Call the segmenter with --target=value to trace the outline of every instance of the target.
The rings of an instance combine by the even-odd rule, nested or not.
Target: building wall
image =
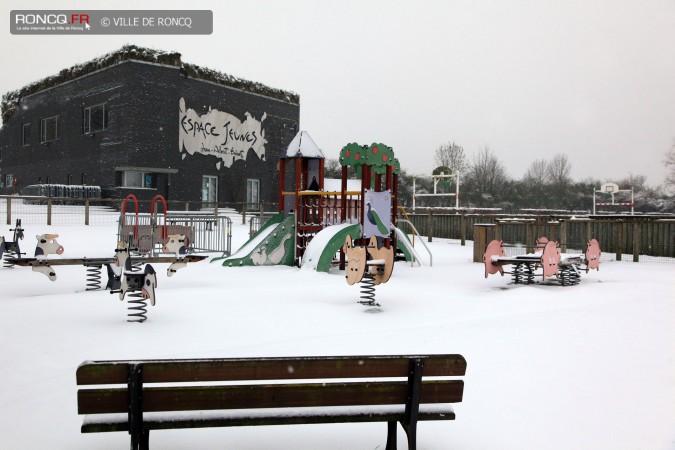
[[[122,64],[90,76],[81,78],[21,99],[21,106],[3,126],[0,130],[0,147],[2,151],[2,159],[1,166],[3,175],[11,173],[17,178],[17,190],[24,186],[37,183],[40,178],[45,182],[60,184],[68,184],[68,175],[72,175],[72,184],[82,184],[84,174],[84,183],[92,185],[104,184],[101,172],[106,169],[100,165],[101,152],[105,150],[104,144],[119,133],[120,92],[123,90],[128,70],[127,65]],[[87,136],[82,133],[82,120],[83,108],[108,101],[111,113],[108,131]],[[40,144],[40,119],[58,115],[59,140]],[[22,125],[30,122],[31,131],[27,146],[22,145]]]
[[[140,199],[149,199],[159,193],[169,200],[200,200],[203,175],[215,176],[218,181],[218,202],[241,202],[246,200],[246,179],[251,178],[260,180],[260,201],[273,202],[277,200],[278,175],[277,162],[296,133],[299,121],[299,105],[184,76],[178,67],[159,65],[135,61],[127,61],[24,98],[20,107],[0,129],[1,173],[14,175],[17,180],[16,191],[29,184],[45,183],[101,185],[104,196],[120,198],[132,192]],[[198,116],[207,114],[211,108],[234,116],[233,122],[245,121],[247,112],[256,122],[263,118],[261,127],[266,141],[264,159],[260,159],[254,151],[248,151],[245,158],[234,162],[228,169],[215,155],[189,154],[179,148],[180,100]],[[101,103],[106,103],[108,121],[106,130],[83,135],[83,109]],[[121,188],[123,170],[132,169],[153,173],[152,188]],[[59,140],[40,144],[40,119],[59,114]],[[23,123],[31,123],[31,136],[28,146],[20,145]],[[6,186],[3,193],[12,191]]]

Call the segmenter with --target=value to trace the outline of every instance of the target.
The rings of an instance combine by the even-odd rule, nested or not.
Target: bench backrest
[[[287,407],[410,404],[411,395],[417,397],[417,403],[453,403],[462,401],[463,380],[447,378],[465,375],[467,361],[460,355],[422,355],[418,356],[373,356],[175,360],[113,361],[86,361],[77,368],[77,384],[83,386],[92,386],[78,390],[78,414],[129,413],[131,403],[141,403],[140,410],[145,412],[223,409]],[[104,387],[92,387],[95,385],[109,385]]]

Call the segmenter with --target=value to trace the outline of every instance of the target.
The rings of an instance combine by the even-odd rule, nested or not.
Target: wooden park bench
[[[131,434],[131,449],[148,449],[150,430],[188,428],[362,422],[388,422],[386,450],[396,449],[397,422],[401,423],[408,436],[408,449],[416,449],[417,422],[427,420],[453,420],[455,416],[451,403],[462,402],[463,380],[455,378],[465,374],[467,361],[460,355],[416,355],[412,356],[357,356],[180,360],[85,361],[77,368],[78,400],[78,414],[86,414],[81,429],[82,433],[125,431]]]

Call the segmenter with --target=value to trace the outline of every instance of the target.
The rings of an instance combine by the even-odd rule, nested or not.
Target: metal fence
[[[169,211],[160,214],[140,213],[137,216],[135,211],[127,211],[126,219],[122,221],[121,210],[122,201],[118,199],[80,199],[34,196],[0,196],[0,217],[5,219],[7,225],[13,225],[17,219],[21,219],[23,225],[67,225],[112,226],[118,227],[118,240],[129,240],[129,232],[136,235],[134,244],[146,251],[152,251],[159,242],[163,233],[171,233],[189,230],[191,247],[194,251],[207,252],[221,252],[225,255],[231,254],[232,219],[228,216],[240,214],[232,209],[223,207],[202,211],[189,211],[197,205],[186,202],[173,202],[169,204],[188,211]],[[149,202],[139,202],[139,209],[149,211],[150,206]],[[122,227],[123,223],[132,225],[131,229]],[[134,230],[133,225],[141,228]]]
[[[278,213],[272,212],[262,212],[257,215],[250,213],[249,222],[249,238],[251,238],[259,231],[261,227],[275,215]]]
[[[23,224],[58,225],[113,225],[118,222],[120,200],[86,199],[54,198],[35,196],[0,196],[0,217],[4,218],[6,224],[10,225],[14,223],[16,219],[21,219]]]
[[[163,244],[167,236],[173,234],[186,235],[189,240],[189,247],[191,251],[202,252],[222,252],[225,257],[231,255],[232,221],[227,215],[208,213],[197,213],[173,212],[169,211],[166,215],[134,214],[119,215],[118,241],[126,241],[144,253],[157,251],[158,244]]]

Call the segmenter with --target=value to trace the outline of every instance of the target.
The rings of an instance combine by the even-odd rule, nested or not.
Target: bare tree
[[[544,159],[538,159],[533,161],[528,169],[525,174],[523,180],[526,184],[531,185],[539,186],[540,187],[548,183],[549,179],[549,175],[548,164]]]
[[[570,185],[572,181],[570,175],[571,169],[571,165],[566,154],[559,153],[554,156],[552,161],[548,165],[547,170],[549,181],[552,185],[558,189]]]
[[[329,159],[325,159],[324,166],[324,176],[327,178],[341,178],[342,174],[342,167],[337,159],[327,158]]]
[[[504,166],[486,144],[478,153],[474,155],[472,163],[468,170],[467,174],[464,178],[466,196],[478,206],[482,206],[486,207],[493,206],[497,201],[501,200],[502,194],[509,181]]]
[[[538,159],[531,163],[524,176],[521,183],[520,201],[525,204],[529,208],[542,208],[547,206],[544,193],[549,182],[549,164],[543,159]]]
[[[634,192],[637,193],[646,189],[647,188],[646,184],[647,178],[643,175],[635,175],[631,173],[626,177],[621,179],[616,182],[621,189],[626,189],[633,188]]]
[[[666,167],[668,171],[666,177],[665,183],[668,188],[675,188],[675,137],[672,145],[666,154],[666,157],[664,161]]]
[[[448,142],[439,146],[436,151],[434,158],[435,165],[449,168],[453,174],[460,173],[465,173],[468,168],[468,164],[464,150],[464,148],[454,142]]]

